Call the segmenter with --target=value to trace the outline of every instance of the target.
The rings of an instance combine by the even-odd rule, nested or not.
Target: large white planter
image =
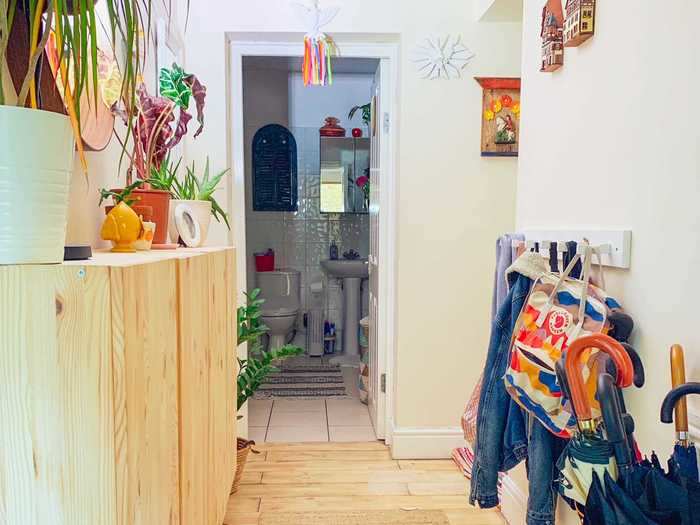
[[[75,146],[72,129],[68,117],[50,112],[5,106],[0,106],[0,265],[58,263],[63,261],[66,232],[70,179],[73,171]]]
[[[192,218],[196,221],[199,226],[199,242],[189,247],[198,247],[204,245],[207,239],[208,231],[212,217],[212,207],[211,202],[207,201],[191,200],[170,200],[170,207],[169,235],[172,243],[177,243],[179,235],[177,227],[177,219],[176,214],[178,207],[185,207],[192,214]]]

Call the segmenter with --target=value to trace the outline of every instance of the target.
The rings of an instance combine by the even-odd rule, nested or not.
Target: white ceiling
[[[301,72],[302,66],[302,57],[290,57],[248,56],[243,58],[243,65],[244,69],[261,69],[292,72]],[[378,67],[380,61],[376,59],[364,58],[337,57],[333,59],[333,74],[374,74]]]

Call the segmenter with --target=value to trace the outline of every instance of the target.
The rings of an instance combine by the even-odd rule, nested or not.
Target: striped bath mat
[[[261,399],[296,397],[334,397],[347,395],[342,370],[339,365],[322,364],[282,364],[278,373],[270,374],[257,391],[254,398]]]

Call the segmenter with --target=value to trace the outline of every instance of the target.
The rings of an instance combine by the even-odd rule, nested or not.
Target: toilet
[[[270,338],[268,349],[278,349],[287,343],[296,325],[300,306],[300,271],[281,269],[270,272],[260,272],[256,273],[257,285],[261,292],[259,298],[265,300],[261,307],[261,315],[262,321],[269,329],[268,334]]]

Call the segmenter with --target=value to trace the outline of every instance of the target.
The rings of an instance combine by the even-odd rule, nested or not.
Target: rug
[[[332,512],[282,513],[262,513],[260,520],[260,525],[449,525],[448,516],[442,511],[424,511],[420,510],[408,511],[366,511]]]
[[[256,399],[263,399],[297,397],[307,398],[314,397],[335,397],[347,395],[342,370],[338,365],[322,364],[283,364],[279,367],[281,371],[269,375],[257,391],[254,397]]]

